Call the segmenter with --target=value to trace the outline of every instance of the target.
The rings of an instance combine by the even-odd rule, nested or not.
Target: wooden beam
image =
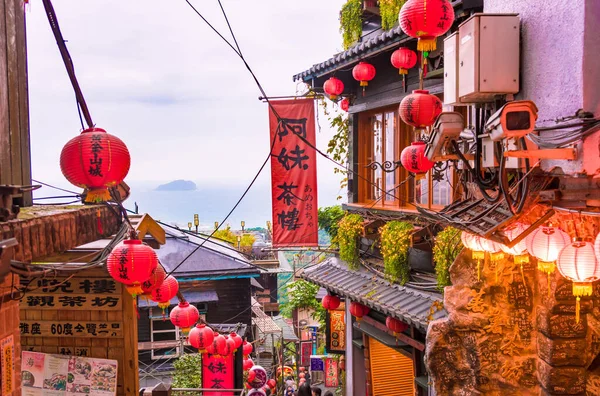
[[[577,152],[575,148],[561,148],[557,149],[531,150],[505,151],[504,153],[504,157],[509,158],[517,158],[540,159],[548,159],[569,160],[573,160],[577,159]]]
[[[423,351],[425,350],[425,345],[422,343],[402,333],[395,334],[388,329],[385,325],[369,317],[366,316],[362,318],[364,322],[384,332],[411,346],[418,350]]]
[[[137,225],[135,226],[135,230],[138,231],[138,239],[143,240],[145,235],[149,233],[159,244],[164,245],[166,242],[166,233],[164,229],[148,214],[144,214]]]

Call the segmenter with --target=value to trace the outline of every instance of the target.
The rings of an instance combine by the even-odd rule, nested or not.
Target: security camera
[[[435,162],[442,160],[442,155],[447,149],[450,142],[458,139],[464,128],[464,120],[462,114],[455,112],[443,112],[437,118],[432,129],[425,153],[428,159]]]
[[[492,141],[499,141],[506,138],[520,138],[532,132],[534,128],[538,110],[534,102],[526,100],[524,101],[514,101],[506,104],[490,117],[485,126],[485,133],[489,133],[490,137]]]

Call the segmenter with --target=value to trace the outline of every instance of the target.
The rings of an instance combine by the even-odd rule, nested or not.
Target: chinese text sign
[[[205,392],[204,396],[233,396],[233,392],[218,392],[219,389],[234,389],[234,358],[233,354],[224,357],[208,354],[202,354],[202,374],[203,388],[215,389],[215,392]]]

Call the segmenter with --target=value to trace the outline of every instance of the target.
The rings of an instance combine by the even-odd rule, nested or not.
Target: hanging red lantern
[[[404,332],[408,328],[408,324],[405,323],[395,318],[388,316],[386,319],[386,327],[391,331],[395,334],[394,335]]]
[[[206,348],[206,352],[209,354],[213,355],[217,355],[216,340],[216,339],[219,335],[219,333],[217,331],[213,330],[213,339],[211,343]]]
[[[107,259],[107,269],[112,278],[127,285],[127,289],[134,297],[143,293],[141,284],[149,279],[152,273],[156,268],[158,264],[158,259],[154,250],[137,239],[132,239],[121,242],[112,250]]]
[[[571,242],[568,234],[556,227],[550,226],[542,226],[530,233],[526,239],[526,243],[527,251],[538,260],[538,270],[548,274],[548,278],[550,282],[550,275],[554,272],[559,255],[563,248]]]
[[[404,75],[408,74],[408,69],[412,68],[416,65],[417,57],[416,53],[408,48],[402,47],[392,53],[391,58],[391,62],[393,66],[399,69],[399,74]]]
[[[399,107],[400,118],[407,124],[417,128],[425,128],[431,126],[442,112],[442,102],[437,96],[430,94],[428,90],[414,90],[412,94],[407,95],[402,100]]]
[[[237,351],[237,349],[241,347],[243,343],[243,339],[235,332],[231,332],[229,336],[234,342],[234,350]]]
[[[205,353],[208,346],[211,345],[214,339],[214,334],[212,329],[204,324],[197,324],[190,332],[188,338],[189,343],[201,353]]]
[[[272,378],[268,380],[267,384],[272,390],[276,388],[277,384],[276,380]]]
[[[328,95],[331,100],[336,100],[339,95],[343,92],[344,86],[343,82],[335,77],[332,77],[325,81],[323,88],[325,93]]]
[[[247,358],[243,360],[243,370],[246,371],[247,371],[254,366],[253,360],[251,358]]]
[[[166,276],[166,272],[160,262],[151,274],[149,279],[145,281],[141,284],[142,294],[146,295],[151,293],[155,289],[159,287],[163,282]]]
[[[363,316],[367,315],[370,311],[370,308],[357,302],[351,302],[349,309],[351,314],[356,317],[357,321],[361,320]]]
[[[407,35],[418,39],[417,49],[420,51],[434,51],[436,48],[436,38],[446,33],[451,27],[454,21],[454,11],[452,5],[446,0],[430,1],[432,0],[410,0],[402,6],[399,16],[399,23],[401,28]]]
[[[74,185],[88,190],[85,202],[97,202],[106,201],[111,198],[108,188],[114,187],[121,183],[127,175],[130,167],[130,154],[125,144],[118,138],[109,134],[103,129],[96,127],[83,130],[79,135],[67,142],[61,151],[60,162],[61,171],[67,180]]]
[[[170,300],[176,296],[179,288],[177,280],[171,275],[168,275],[164,280],[160,287],[154,289],[151,293],[153,301],[157,302],[159,307],[163,309],[163,311],[170,306]]]
[[[301,379],[304,379],[305,377],[305,372],[304,374],[303,372],[299,374],[299,378]]]
[[[365,92],[365,87],[368,86],[368,82],[374,78],[376,74],[376,70],[374,66],[366,62],[360,62],[353,68],[352,72],[354,79],[360,82],[360,86],[363,87],[363,97]]]
[[[226,336],[225,337],[225,341],[226,341],[225,345],[225,349],[221,352],[224,352],[220,354],[223,356],[228,356],[233,354],[235,350],[235,343],[230,337]]]
[[[340,102],[340,107],[343,111],[348,112],[350,103],[349,104],[349,99],[345,98]]]
[[[227,340],[224,335],[219,334],[219,335],[214,338],[213,345],[214,351],[215,351],[217,355],[223,356],[227,356],[228,348],[227,344]]]
[[[594,245],[590,242],[577,239],[568,245],[560,252],[557,263],[557,266],[562,276],[573,282],[573,295],[576,296],[576,322],[579,323],[580,299],[581,296],[591,296],[593,291],[593,282],[600,280],[600,266],[594,250]]]
[[[340,306],[341,302],[339,298],[339,297],[329,294],[328,294],[322,298],[322,306],[327,310],[334,310],[338,308]]]
[[[242,345],[242,347],[243,355],[247,357],[248,356],[252,353],[253,349],[253,348],[252,344],[251,344],[246,341],[244,341]]]
[[[436,164],[427,158],[425,154],[426,145],[423,141],[412,142],[412,144],[404,148],[401,153],[401,163],[404,168],[411,173],[420,174],[427,173]]]
[[[170,315],[170,319],[174,326],[181,328],[183,334],[188,334],[191,327],[195,325],[199,318],[199,314],[198,309],[194,306],[185,301],[179,303],[176,307],[172,309]]]

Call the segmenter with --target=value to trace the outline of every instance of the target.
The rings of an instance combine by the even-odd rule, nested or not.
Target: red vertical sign
[[[310,342],[301,342],[300,345],[300,366],[308,367],[310,364],[310,357],[312,353],[313,348],[313,344],[312,341],[308,341]]]
[[[204,396],[233,396],[233,392],[221,392],[217,389],[234,389],[234,358],[233,354],[223,357],[207,354],[202,354],[202,376],[203,388],[214,389],[216,390],[213,392],[204,392]]]
[[[271,101],[278,118],[270,107],[269,114],[271,151],[272,195],[273,221],[273,247],[290,246],[318,246],[317,189],[316,152],[310,145],[315,146],[314,100],[310,99],[294,100]]]
[[[339,385],[338,360],[331,358],[326,358],[325,363],[325,387],[336,387]]]

